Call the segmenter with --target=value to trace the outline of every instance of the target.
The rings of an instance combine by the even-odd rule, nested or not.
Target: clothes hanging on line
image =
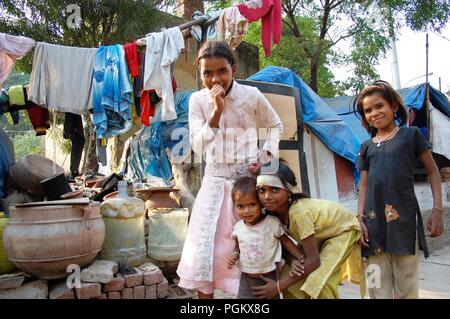
[[[44,108],[40,106],[36,105],[32,102],[31,101],[27,101],[27,112],[31,123],[36,133],[36,136],[46,135],[46,130],[50,128],[49,112],[47,108]]]
[[[197,20],[201,18],[205,18],[208,20],[220,16],[224,10],[220,10],[203,14],[203,13],[197,10],[192,14],[192,20]],[[206,40],[217,40],[218,34],[218,20],[208,26],[206,32]],[[190,32],[192,36],[197,42],[201,42],[203,38],[203,31],[202,26],[198,25],[190,27]]]
[[[185,47],[183,35],[178,26],[173,28],[166,29],[161,32],[155,33],[151,33],[146,36],[146,58],[145,63],[144,90],[154,89],[158,96],[162,98],[162,120],[171,120],[176,119],[176,115],[172,83],[171,65],[176,61],[180,53]]]
[[[16,59],[23,56],[29,52],[35,45],[35,41],[32,39],[26,37],[9,35],[4,33],[0,33],[0,85],[4,82],[14,67]]]
[[[139,76],[140,74],[139,63],[140,65],[140,55],[137,48],[136,44],[136,40],[132,42],[128,43],[123,46],[125,52],[125,56],[130,75],[135,78]]]
[[[161,98],[157,95],[155,90],[143,90],[140,101],[142,109],[141,116],[141,123],[149,127],[151,123],[151,119],[155,116],[156,109],[156,105],[161,101]],[[172,78],[172,86],[173,94],[175,95],[177,84],[175,78]]]
[[[97,138],[107,138],[123,134],[132,128],[131,112],[130,107],[133,100],[133,92],[126,63],[124,50],[122,45],[112,45],[98,47],[95,60],[93,82],[93,122],[96,132]]]
[[[250,0],[238,5],[237,6],[241,14],[250,22],[252,22],[261,19],[262,23],[261,35],[262,43],[266,57],[271,56],[271,49],[273,44],[279,44],[281,39],[282,29],[282,15],[281,0]]]
[[[243,38],[248,30],[248,20],[242,15],[237,7],[231,7],[224,10],[220,16],[218,22],[218,34],[217,39],[220,41],[226,41],[233,50],[241,43]]]
[[[64,127],[63,136],[66,139],[70,139],[72,143],[71,147],[70,170],[72,176],[74,177],[79,175],[79,165],[81,161],[82,154],[85,142],[84,132],[81,115],[71,113],[67,112],[65,115]]]
[[[20,85],[18,86],[14,86],[7,89],[2,89],[0,96],[0,116],[4,113],[9,112],[14,124],[18,124],[20,120],[20,115],[19,110],[13,110],[16,109],[26,109],[31,123],[35,131],[37,136],[45,135],[48,128],[50,128],[49,113],[47,109],[37,105],[29,100],[27,94],[26,89]]]
[[[0,116],[4,114],[5,113],[9,112],[9,113],[14,125],[15,125],[19,124],[20,118],[19,111],[15,110],[17,111],[12,110],[9,101],[8,91],[5,89],[1,89],[0,96]]]
[[[64,112],[70,112],[76,114],[82,114],[87,113],[88,109],[92,107],[92,79],[94,60],[97,48],[81,48],[49,44],[39,42],[36,46],[34,54],[33,65],[30,78],[29,99],[39,105],[59,111]]]

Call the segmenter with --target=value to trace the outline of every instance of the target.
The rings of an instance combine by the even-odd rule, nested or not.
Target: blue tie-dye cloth
[[[125,133],[132,127],[131,112],[130,107],[132,103],[133,97],[132,87],[122,45],[113,45],[109,46],[100,46],[97,51],[95,61],[93,75],[93,108],[94,112],[93,117],[93,122],[96,132],[98,138],[107,138]]]

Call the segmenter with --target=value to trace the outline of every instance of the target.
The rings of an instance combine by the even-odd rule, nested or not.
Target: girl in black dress
[[[433,195],[433,212],[426,225],[431,237],[440,236],[443,231],[443,216],[440,174],[431,154],[429,144],[417,127],[405,127],[407,120],[407,111],[401,98],[387,82],[378,81],[363,90],[354,101],[354,109],[362,116],[362,124],[373,137],[362,144],[358,155],[357,166],[361,174],[357,216],[361,223],[363,235],[360,241],[363,256],[367,257],[366,270],[370,298],[418,298],[418,282],[419,248],[423,250],[426,258],[428,254],[420,210],[414,191],[414,173],[417,157],[421,160],[427,172]]]

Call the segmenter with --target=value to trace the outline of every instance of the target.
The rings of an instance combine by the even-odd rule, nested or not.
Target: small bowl
[[[82,189],[79,190],[70,192],[61,195],[61,199],[68,199],[81,198],[83,194],[84,190]]]
[[[103,201],[110,199],[116,198],[118,194],[118,191],[114,191],[114,192],[108,194],[103,197]]]

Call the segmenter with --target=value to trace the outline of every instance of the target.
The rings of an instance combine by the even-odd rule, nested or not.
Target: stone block
[[[157,284],[157,298],[164,298],[168,296],[169,292],[169,285],[167,279],[163,277],[163,281],[161,283]]]
[[[58,282],[50,288],[50,292],[49,297],[51,299],[75,299],[75,294],[73,289],[68,287],[65,279]]]
[[[91,298],[94,299],[107,299],[107,294],[105,293],[103,293],[98,297]]]
[[[142,285],[143,281],[143,273],[140,269],[135,267],[135,268],[132,269],[136,271],[134,272],[136,273],[123,275],[125,279],[125,285],[127,288],[131,288],[137,286]]]
[[[146,291],[145,298],[148,299],[157,299],[157,285],[156,284],[149,286],[144,286],[146,287]]]
[[[123,275],[119,273],[117,273],[114,278],[114,279],[109,282],[104,284],[103,287],[103,292],[115,292],[123,290],[125,287],[125,279]]]
[[[20,275],[24,273],[14,273],[10,274],[0,275],[0,290],[7,289],[17,288],[21,286],[25,279],[25,275]]]
[[[48,289],[48,284],[46,280],[37,280],[24,284],[17,288],[8,289],[0,290],[0,299],[47,299],[49,294]]]
[[[86,268],[81,271],[81,280],[84,282],[91,282],[106,283],[114,279],[114,274],[118,272],[118,265],[115,261],[101,260],[96,260],[93,264]]]
[[[121,291],[121,295],[122,299],[133,299],[133,289],[131,288],[126,288]]]
[[[98,283],[89,283],[81,282],[80,288],[75,287],[75,292],[78,299],[88,299],[98,297],[102,296],[101,295],[101,285]]]
[[[142,286],[137,286],[133,287],[133,293],[134,299],[145,299],[145,286],[141,285]]]

